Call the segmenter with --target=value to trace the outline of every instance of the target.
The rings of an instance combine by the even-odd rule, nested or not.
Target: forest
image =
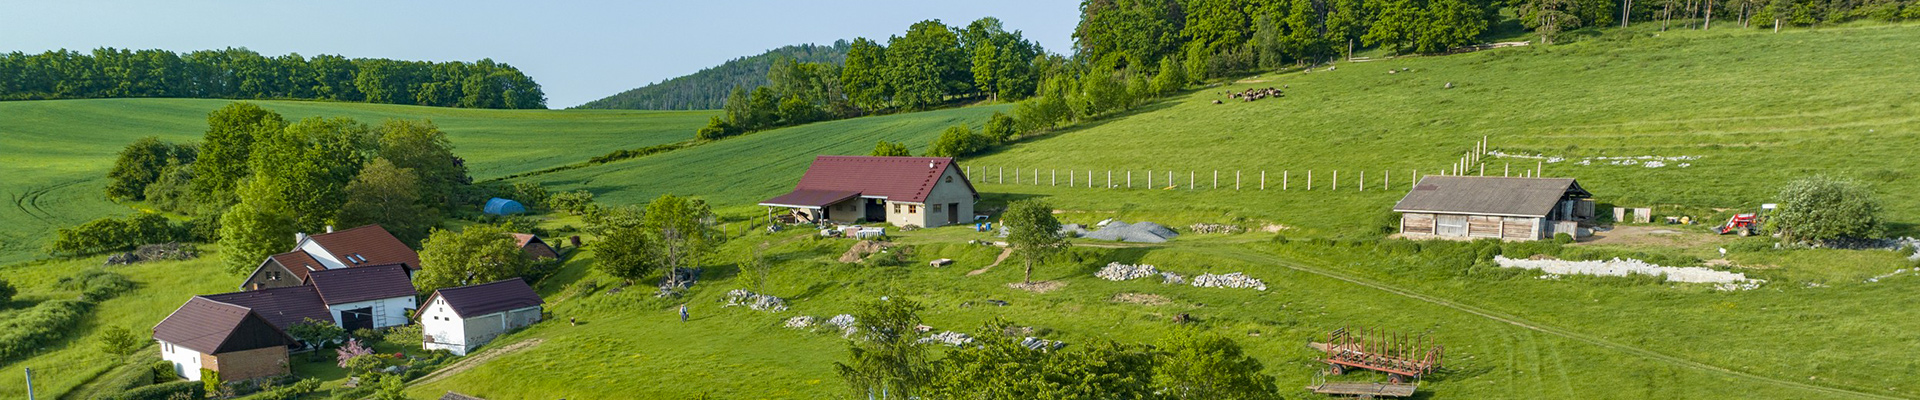
[[[841,64],[850,45],[848,41],[842,40],[830,45],[803,44],[777,48],[758,55],[736,58],[716,66],[707,68],[693,74],[673,78],[589,102],[576,107],[586,109],[698,110],[717,109],[721,108],[731,88],[743,87],[749,90],[768,85],[767,73],[777,60],[784,59],[807,63]]]
[[[271,57],[243,48],[197,51],[181,54],[163,50],[137,50],[101,48],[84,53],[64,49],[37,54],[17,52],[0,54],[0,100],[166,97],[171,98],[273,99],[322,100],[467,108],[534,109],[545,108],[545,95],[538,83],[511,65],[484,59],[474,62],[434,62],[360,58],[351,59],[336,55],[304,57],[296,53]]]

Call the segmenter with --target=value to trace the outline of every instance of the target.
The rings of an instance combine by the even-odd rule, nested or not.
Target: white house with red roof
[[[807,221],[853,223],[863,221],[888,223],[898,226],[934,227],[971,221],[979,195],[962,171],[950,157],[817,156],[792,192],[760,202],[762,206],[788,208],[797,216]]]
[[[270,256],[260,263],[241,286],[242,291],[303,285],[312,271],[392,264],[404,264],[413,271],[421,268],[417,253],[379,225],[366,225],[350,229],[334,231],[329,227],[327,233],[312,235],[296,234],[296,244],[292,251]]]

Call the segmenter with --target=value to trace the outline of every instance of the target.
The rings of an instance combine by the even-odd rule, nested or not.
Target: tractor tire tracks
[[[1810,384],[1742,372],[1607,340],[1599,337],[1560,328],[1532,323],[1519,317],[1416,292],[1387,284],[1286,260],[1277,256],[1249,250],[1219,247],[1210,247],[1200,250],[1247,262],[1276,265],[1296,271],[1317,275],[1448,308],[1541,333],[1557,336],[1623,352],[1654,360],[1718,375],[1741,378],[1835,396],[1877,399],[1904,399],[1899,397]]]

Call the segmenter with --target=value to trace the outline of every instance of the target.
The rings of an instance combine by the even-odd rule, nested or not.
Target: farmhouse
[[[404,264],[388,264],[371,266],[315,271],[309,274],[310,287],[322,299],[337,325],[350,331],[361,329],[375,329],[408,324],[408,312],[416,307],[416,291],[411,280],[411,270]]]
[[[267,257],[248,277],[241,287],[242,291],[278,287],[300,286],[307,283],[308,276],[312,271],[390,264],[403,264],[415,270],[419,269],[419,255],[379,225],[367,225],[335,232],[329,227],[327,233],[315,235],[296,234],[296,245],[292,251]]]
[[[1394,211],[1401,213],[1400,230],[1403,236],[1410,238],[1447,238],[1468,239],[1491,238],[1518,241],[1549,239],[1556,233],[1578,234],[1578,224],[1593,218],[1594,206],[1590,194],[1570,178],[1531,178],[1452,176],[1429,176],[1421,179],[1407,195],[1395,205]]]
[[[817,156],[792,192],[761,202],[761,206],[789,208],[797,219],[812,222],[884,222],[899,226],[935,227],[971,221],[978,193],[951,157]]]
[[[289,374],[288,348],[297,342],[250,308],[217,301],[204,297],[194,297],[153,328],[152,337],[159,343],[163,359],[171,363],[177,375],[189,380],[202,380],[202,368],[217,373],[220,380],[235,381]]]
[[[423,348],[427,350],[443,349],[462,355],[506,332],[540,322],[543,301],[521,278],[515,278],[483,284],[440,289],[428,297],[424,307],[417,312],[423,332]]]
[[[522,233],[511,234],[520,248],[534,260],[547,259],[558,259],[559,255],[555,248],[551,246],[543,240],[535,235]]]

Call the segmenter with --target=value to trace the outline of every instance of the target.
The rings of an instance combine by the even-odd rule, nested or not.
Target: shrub
[[[307,378],[286,386],[270,389],[263,392],[252,398],[258,400],[288,400],[298,398],[303,395],[317,391],[320,386],[320,381],[314,378]]]
[[[728,123],[718,116],[710,117],[709,123],[696,131],[696,138],[703,140],[715,140],[733,135],[736,130]]]
[[[956,125],[947,129],[931,146],[927,155],[938,157],[960,157],[974,154],[986,149],[989,145],[987,138],[974,132],[971,128],[964,125]]]
[[[874,149],[870,154],[871,156],[894,157],[904,157],[911,156],[911,152],[903,143],[899,143],[883,141],[878,141]]]
[[[1575,239],[1573,235],[1568,233],[1563,232],[1561,233],[1556,233],[1553,238],[1553,242],[1559,244],[1570,244],[1575,242]]]
[[[176,231],[162,216],[151,214],[138,214],[124,219],[102,218],[87,222],[74,227],[57,230],[55,239],[47,247],[48,253],[58,256],[81,256],[116,251],[130,250],[139,245],[172,241],[176,238]]]
[[[369,328],[363,328],[352,331],[352,337],[368,341],[382,341],[385,335],[381,331]]]
[[[141,387],[126,391],[117,395],[104,397],[107,400],[168,400],[177,398],[183,394],[186,398],[195,399],[204,398],[207,392],[202,382],[184,381],[178,381]]]
[[[520,182],[513,185],[507,193],[512,198],[527,205],[536,206],[542,206],[546,204],[551,196],[549,192],[540,184],[532,182]]]
[[[167,383],[181,378],[175,370],[175,365],[170,361],[162,360],[158,360],[150,363],[149,368],[152,373],[153,383]]]
[[[114,355],[123,356],[135,353],[146,344],[144,340],[126,328],[118,326],[111,326],[104,329],[101,335],[100,347],[103,352]]]
[[[222,392],[220,372],[205,368],[201,368],[199,375],[201,379],[200,383],[203,385],[203,391],[210,393],[218,393]]]
[[[384,333],[384,341],[392,344],[403,345],[420,345],[423,341],[423,329],[421,325],[417,324],[409,324],[391,328]]]
[[[986,138],[994,143],[1004,143],[1011,139],[1016,132],[1016,122],[1012,117],[997,111],[989,118],[983,129],[983,133]]]
[[[593,193],[583,190],[576,190],[576,191],[556,193],[551,195],[548,199],[546,204],[549,209],[574,215],[583,215],[590,211],[593,205]]]
[[[1809,240],[1819,241],[1846,238],[1869,238],[1879,236],[1883,229],[1879,203],[1869,189],[1855,182],[1822,176],[1813,176],[1789,183],[1779,194],[1781,205],[1769,222],[1770,227],[1790,241]]]
[[[221,213],[205,213],[194,217],[182,225],[183,240],[204,243],[216,243],[220,237],[219,233],[220,225],[219,220]]]
[[[0,309],[4,309],[11,301],[13,297],[17,294],[17,289],[10,284],[7,280],[0,279]]]
[[[100,269],[89,269],[73,275],[60,278],[54,284],[59,289],[80,291],[85,299],[92,301],[99,301],[111,298],[134,287],[134,283],[122,275]]]

